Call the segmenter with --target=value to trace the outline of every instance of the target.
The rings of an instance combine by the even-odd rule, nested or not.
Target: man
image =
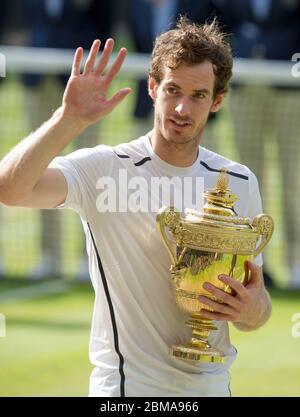
[[[217,13],[217,8],[214,0],[203,0],[199,2],[192,0],[130,0],[128,10],[128,22],[130,31],[136,52],[146,54],[151,54],[155,38],[164,32],[176,26],[177,19],[181,15],[187,16],[191,21],[199,23],[204,23],[206,19]],[[153,109],[152,101],[147,92],[147,80],[146,77],[138,81],[136,97],[133,114],[135,119],[134,130],[138,135],[144,134],[145,130],[151,129]],[[209,140],[210,146],[213,146],[212,142],[214,138],[210,128],[209,130],[207,125],[205,133],[208,137],[203,140]]]
[[[202,314],[217,321],[218,329],[213,336],[213,344],[226,354],[226,363],[197,363],[180,360],[168,354],[168,348],[175,340],[187,338],[189,331],[184,324],[187,317],[176,305],[171,289],[168,255],[159,237],[155,223],[156,213],[150,211],[130,212],[113,210],[104,212],[106,201],[99,192],[103,178],[110,180],[118,179],[121,171],[130,181],[141,177],[146,180],[156,177],[204,177],[206,187],[214,186],[218,170],[225,166],[237,174],[230,177],[230,187],[241,199],[236,208],[239,215],[253,216],[261,211],[259,191],[254,174],[247,168],[198,146],[209,114],[219,109],[226,93],[231,75],[232,59],[230,50],[215,22],[209,25],[199,26],[182,18],[175,29],[160,36],[155,42],[149,79],[149,93],[153,99],[155,111],[154,128],[148,135],[114,148],[102,145],[92,149],[79,150],[65,157],[55,158],[66,145],[88,126],[106,116],[130,91],[129,87],[121,89],[111,99],[107,99],[107,91],[125,59],[126,51],[123,47],[110,69],[106,69],[113,47],[113,39],[108,39],[98,64],[96,62],[100,41],[94,42],[82,74],[79,69],[83,52],[81,47],[76,51],[71,76],[64,95],[62,105],[46,123],[9,153],[0,165],[0,193],[2,203],[9,205],[45,208],[64,207],[71,208],[80,214],[86,234],[90,273],[96,296],[90,348],[90,358],[95,367],[91,377],[90,396],[230,396],[228,370],[236,355],[236,350],[230,345],[227,322],[231,321],[241,330],[255,329],[264,324],[270,315],[271,303],[263,283],[261,271],[261,257],[257,261],[259,266],[249,262],[250,280],[246,288],[228,276],[221,278],[237,292],[235,298],[206,283],[206,288],[224,303],[214,303],[205,298],[201,301],[214,309],[214,313],[203,309]]]

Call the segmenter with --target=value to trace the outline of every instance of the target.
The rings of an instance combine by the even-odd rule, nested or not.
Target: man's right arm
[[[59,169],[49,167],[50,162],[77,136],[90,125],[100,120],[113,110],[131,90],[125,87],[119,91],[110,99],[106,98],[107,90],[123,64],[126,54],[126,49],[122,48],[111,67],[104,73],[113,49],[114,44],[113,40],[109,38],[97,64],[96,61],[100,46],[100,40],[94,42],[82,73],[79,71],[83,54],[82,48],[78,48],[75,54],[71,76],[66,87],[62,105],[46,123],[15,147],[0,163],[0,202],[7,205],[42,208],[53,208],[63,203],[67,195],[67,182]]]
[[[83,127],[78,122],[64,117],[61,107],[54,114],[51,119],[46,122],[35,132],[16,146],[0,163],[0,201],[6,205],[42,208],[52,208],[64,202],[67,194],[67,184],[63,174],[57,169],[47,167],[50,163],[74,137],[81,133]]]

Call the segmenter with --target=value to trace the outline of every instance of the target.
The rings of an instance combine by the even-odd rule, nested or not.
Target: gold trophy
[[[244,265],[245,261],[251,260],[259,254],[270,240],[274,229],[274,223],[271,216],[264,214],[257,215],[254,219],[237,217],[232,206],[238,199],[228,188],[228,176],[226,169],[222,169],[217,179],[216,188],[205,192],[206,202],[202,212],[190,209],[186,209],[183,216],[173,207],[162,207],[157,216],[157,225],[162,239],[168,250],[172,262],[170,270],[176,301],[180,308],[192,316],[185,324],[192,329],[192,336],[189,342],[172,346],[170,350],[171,355],[182,359],[205,362],[224,362],[225,356],[223,352],[209,344],[208,339],[210,332],[217,329],[213,324],[212,320],[202,317],[199,313],[201,308],[209,310],[209,307],[199,301],[199,296],[203,295],[215,301],[219,301],[202,287],[205,281],[232,295],[233,290],[217,278],[221,274],[228,275],[244,284],[247,283],[248,278]]]

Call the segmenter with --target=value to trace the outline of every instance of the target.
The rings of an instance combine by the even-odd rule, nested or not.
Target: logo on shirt
[[[140,212],[145,213],[149,212],[153,213],[157,213],[162,206],[173,206],[182,212],[187,208],[201,210],[203,206],[204,196],[204,177],[181,177],[177,176],[169,178],[165,176],[161,177],[153,177],[149,180],[141,176],[135,176],[128,178],[128,173],[126,169],[119,169],[118,180],[108,176],[99,178],[97,182],[96,187],[99,192],[96,202],[97,211],[101,213],[110,212],[129,212],[136,213]]]

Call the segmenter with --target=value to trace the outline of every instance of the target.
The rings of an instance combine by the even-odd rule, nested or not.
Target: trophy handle
[[[157,226],[160,233],[162,239],[168,251],[174,266],[177,264],[177,257],[176,253],[172,244],[172,240],[167,236],[166,229],[166,225],[172,233],[174,231],[180,219],[180,215],[177,209],[173,207],[162,207],[159,211],[156,218]]]
[[[267,244],[270,240],[274,230],[274,222],[272,217],[266,214],[261,214],[259,215],[258,215],[253,219],[252,226],[257,233],[262,236],[262,238],[261,242],[257,248],[255,249],[254,253],[253,253],[255,257],[262,252],[262,251]]]

